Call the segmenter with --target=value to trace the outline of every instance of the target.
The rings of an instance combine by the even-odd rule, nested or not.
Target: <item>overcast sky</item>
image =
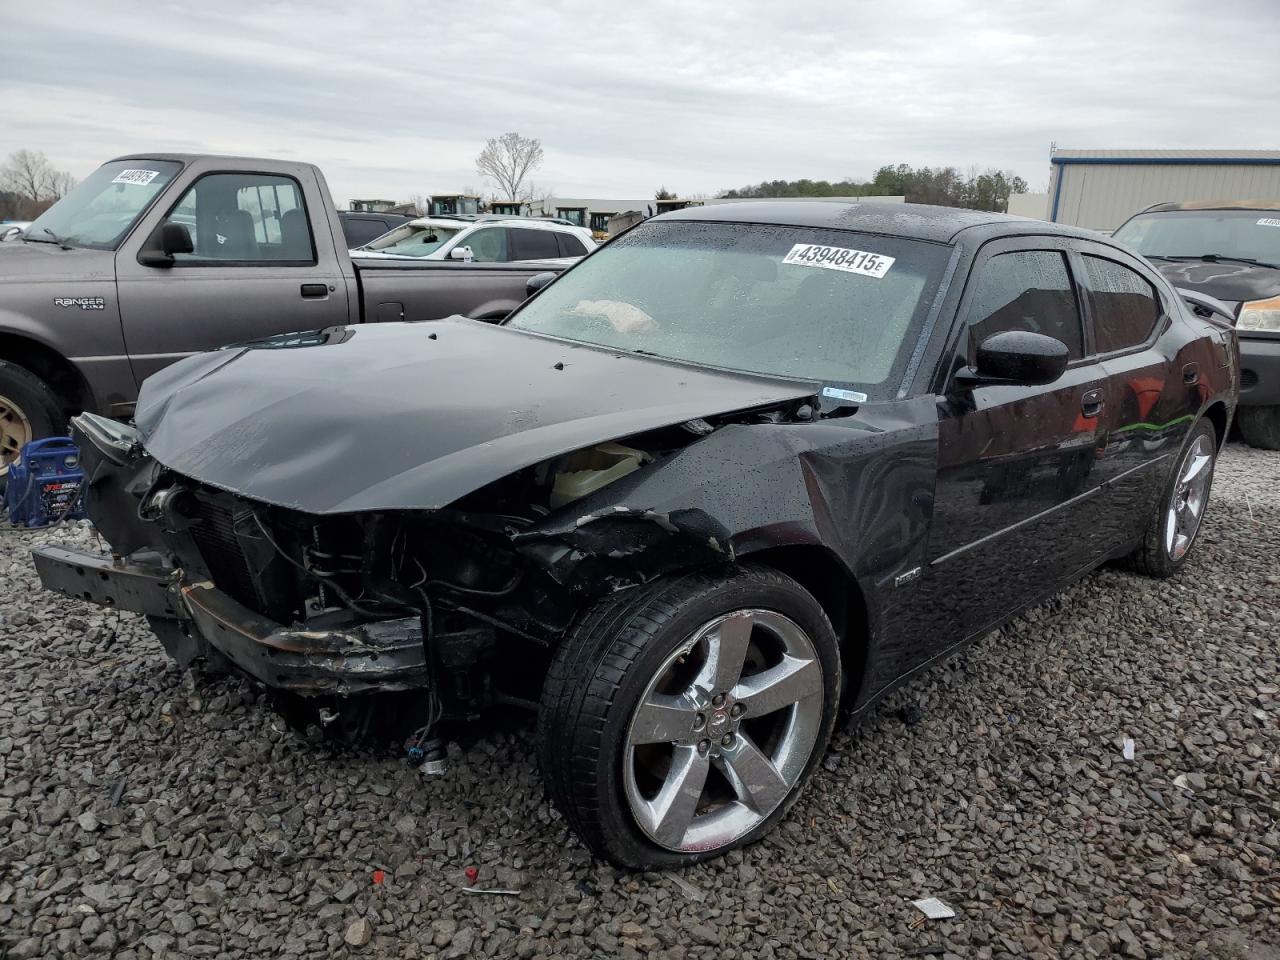
[[[1276,0],[1037,2],[658,2],[341,2],[269,3],[238,0],[149,2],[0,0],[0,158],[21,147],[39,150],[80,178],[111,155],[158,149],[300,158],[321,165],[340,205],[352,197],[405,197],[483,185],[473,161],[486,138],[511,130],[541,138],[547,155],[536,181],[562,196],[648,198],[660,184],[689,196],[775,178],[866,178],[886,162],[1011,168],[1041,190],[1048,181],[1048,147],[1280,148],[1275,94],[1280,90],[1280,3]]]

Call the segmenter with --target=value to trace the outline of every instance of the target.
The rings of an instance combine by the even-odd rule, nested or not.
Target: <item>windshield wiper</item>
[[[1168,261],[1211,262],[1209,263],[1226,262],[1240,263],[1271,268],[1280,269],[1279,265],[1252,258],[1210,253],[1199,255],[1146,255],[1150,259],[1156,259]]]
[[[48,243],[56,244],[62,249],[69,250],[74,248],[63,238],[59,237],[46,227],[41,227],[42,231],[47,234],[52,239],[46,239],[25,234],[22,239],[29,242]]]

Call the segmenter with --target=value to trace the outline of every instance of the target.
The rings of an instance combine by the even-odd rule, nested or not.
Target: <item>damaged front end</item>
[[[494,704],[534,705],[549,656],[578,610],[599,596],[678,570],[732,560],[731,534],[701,509],[663,513],[610,504],[611,494],[652,473],[653,467],[727,423],[794,421],[798,401],[772,408],[659,428],[619,441],[604,442],[514,471],[441,508],[316,514],[253,499],[180,475],[151,458],[134,428],[86,413],[72,421],[87,473],[86,496],[89,515],[114,550],[110,559],[44,546],[33,553],[44,586],[76,598],[146,614],[165,648],[179,662],[234,670],[276,690],[327,703],[368,693],[421,692],[429,718],[470,716]]]

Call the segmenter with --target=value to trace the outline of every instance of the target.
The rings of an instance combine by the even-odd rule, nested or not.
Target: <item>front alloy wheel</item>
[[[33,438],[30,419],[17,402],[10,398],[0,394],[0,476],[7,474],[9,466],[18,460],[23,446]]]
[[[550,798],[591,851],[621,866],[642,869],[676,867],[712,857],[761,837],[784,815],[820,759],[832,731],[841,687],[841,664],[836,636],[820,604],[796,581],[766,566],[674,576],[610,595],[583,613],[557,650],[543,687],[538,725],[539,760]]]
[[[668,851],[693,852],[726,847],[764,822],[787,797],[804,770],[821,730],[823,710],[822,670],[812,641],[793,620],[770,610],[748,609],[725,614],[704,625],[657,669],[632,716],[623,763],[626,800],[643,833]]]

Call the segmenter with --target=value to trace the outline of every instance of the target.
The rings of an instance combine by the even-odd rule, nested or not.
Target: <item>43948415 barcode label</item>
[[[799,243],[794,245],[783,259],[782,263],[837,270],[877,278],[883,278],[895,261],[895,258],[876,253],[832,246]]]

